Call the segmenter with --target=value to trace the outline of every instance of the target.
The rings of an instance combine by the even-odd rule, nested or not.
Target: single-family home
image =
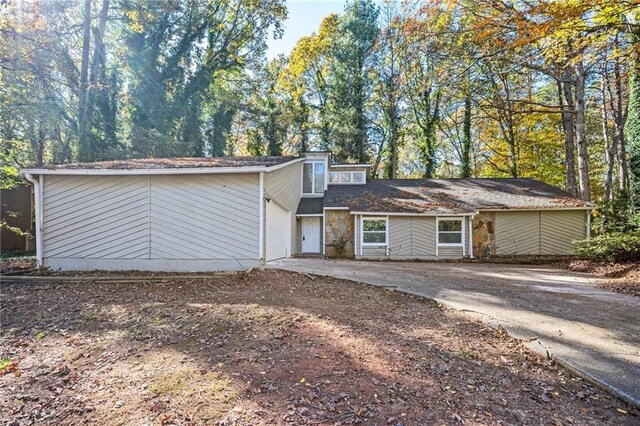
[[[297,156],[148,159],[67,164],[23,169],[22,173],[34,186],[37,258],[40,265],[62,270],[144,270],[201,271],[250,268],[272,260],[299,254],[339,256],[360,259],[458,259],[477,256],[569,255],[572,241],[588,237],[591,205],[557,188],[533,179],[371,179],[369,164],[333,164],[330,152],[307,152]]]

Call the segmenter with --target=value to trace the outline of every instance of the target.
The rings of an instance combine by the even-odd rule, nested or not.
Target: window
[[[324,192],[325,170],[325,166],[324,162],[305,162],[303,165],[303,194],[321,194]]]
[[[462,246],[463,224],[462,219],[455,218],[457,219],[438,219],[438,236],[437,240],[439,245],[458,246]]]
[[[329,174],[329,183],[334,184],[353,184],[351,183],[361,184],[365,183],[365,172],[361,171],[331,171]]]
[[[362,218],[362,245],[387,245],[387,218]]]

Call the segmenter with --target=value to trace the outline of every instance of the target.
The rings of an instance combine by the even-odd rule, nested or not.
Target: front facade
[[[569,254],[572,241],[588,237],[590,206],[551,186],[530,179],[371,180],[367,164],[332,164],[330,153],[314,152],[298,157],[238,157],[234,158],[141,160],[81,164],[22,170],[25,177],[34,184],[36,227],[36,245],[39,264],[53,269],[78,270],[149,270],[200,271],[244,269],[297,254],[366,259],[456,259],[476,256]]]

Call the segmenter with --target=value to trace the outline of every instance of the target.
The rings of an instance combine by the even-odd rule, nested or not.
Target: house
[[[592,206],[552,186],[530,179],[419,179],[371,180],[368,164],[333,164],[329,152],[308,152],[300,156],[151,159],[72,164],[22,170],[23,175],[34,184],[37,256],[39,264],[56,269],[159,270],[180,271],[242,269],[296,254],[339,255],[361,259],[452,259],[476,256],[509,255],[561,255],[569,253],[572,241],[589,236],[589,217]]]

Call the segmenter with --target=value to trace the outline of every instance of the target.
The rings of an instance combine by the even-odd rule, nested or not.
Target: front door
[[[302,253],[321,253],[320,235],[321,233],[321,217],[301,217],[302,235]]]

